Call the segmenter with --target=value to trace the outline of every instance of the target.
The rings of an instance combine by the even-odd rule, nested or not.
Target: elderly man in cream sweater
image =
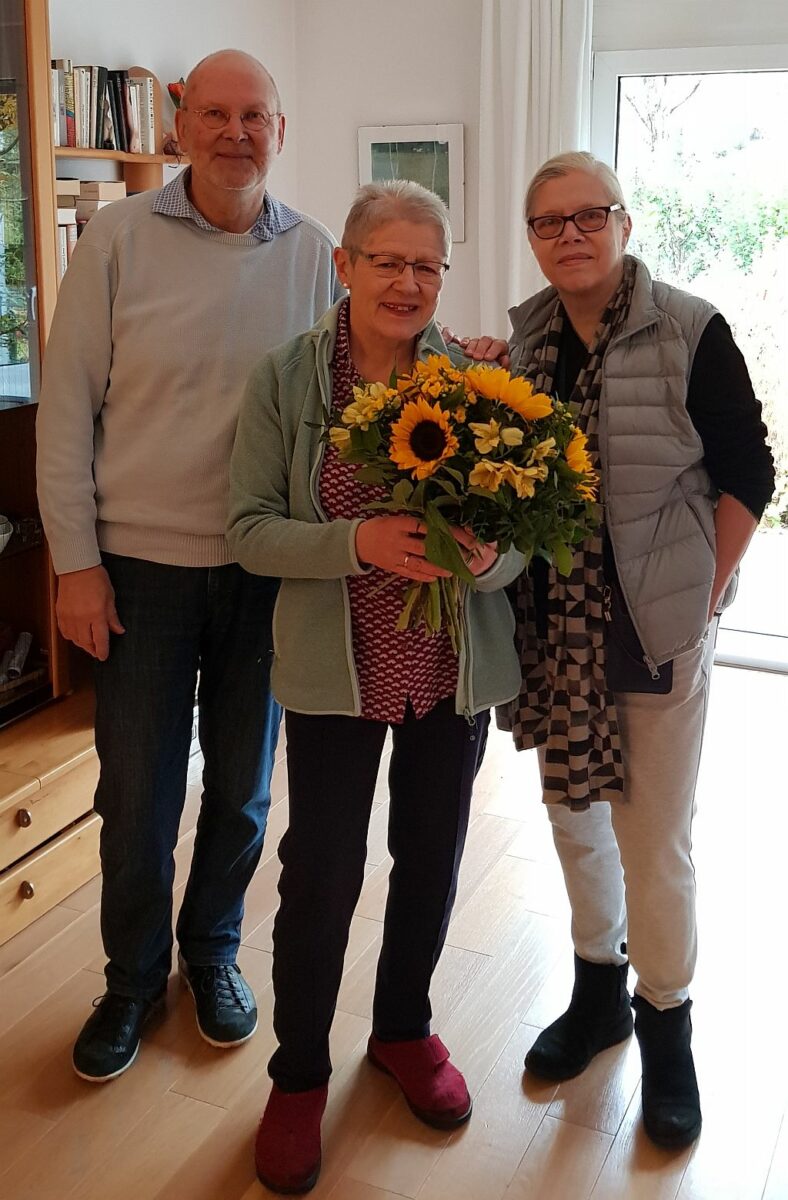
[[[269,785],[281,711],[270,695],[271,616],[278,581],[246,574],[234,561],[225,539],[229,463],[242,391],[250,368],[263,353],[309,327],[341,294],[332,263],[332,238],[323,227],[267,194],[268,173],[283,145],[285,122],[275,81],[258,61],[239,51],[220,51],[197,64],[187,81],[176,132],[192,166],[167,186],[114,203],[90,219],[63,281],[48,347],[38,421],[39,502],[59,583],[57,612],[61,633],[95,659],[96,741],[101,770],[95,802],[102,826],[102,932],[107,959],[106,992],[78,1036],[73,1057],[76,1073],[90,1081],[106,1081],[128,1069],[137,1054],[143,1024],[162,1003],[172,958],[173,854],[185,793],[194,699],[197,688],[204,789],[189,877],[176,923],[179,969],[194,998],[200,1032],[213,1046],[235,1046],[252,1035],[258,1022],[255,999],[236,965],[244,894],[260,857],[270,799]]]

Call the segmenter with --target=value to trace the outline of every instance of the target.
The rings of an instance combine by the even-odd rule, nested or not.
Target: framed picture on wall
[[[363,127],[359,129],[359,184],[395,179],[412,180],[434,191],[444,200],[450,212],[453,241],[464,241],[464,164],[462,124],[423,125]]]

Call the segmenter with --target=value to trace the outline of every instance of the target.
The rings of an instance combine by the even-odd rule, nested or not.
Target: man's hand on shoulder
[[[115,593],[104,566],[96,566],[84,570],[66,573],[59,577],[56,609],[58,624],[61,634],[95,658],[105,661],[109,653],[109,633],[122,634],[125,630],[120,621],[115,606]]]
[[[492,363],[505,368],[510,366],[510,360],[508,343],[504,340],[485,336],[475,338],[459,337],[448,327],[441,327],[441,333],[446,343],[453,343],[459,346],[468,358],[478,361]]]

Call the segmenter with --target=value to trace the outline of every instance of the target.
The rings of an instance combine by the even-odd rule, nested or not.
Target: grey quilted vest
[[[648,662],[659,665],[696,646],[704,635],[715,566],[714,512],[717,494],[703,463],[703,446],[686,410],[687,387],[694,355],[703,330],[717,310],[707,301],[652,279],[645,265],[638,259],[631,308],[624,325],[612,341],[605,356],[599,415],[599,448],[605,500],[605,517],[622,590]],[[511,349],[513,368],[527,369],[540,343],[557,294],[551,286],[510,311],[513,330]],[[735,589],[734,581],[724,601],[728,603]]]

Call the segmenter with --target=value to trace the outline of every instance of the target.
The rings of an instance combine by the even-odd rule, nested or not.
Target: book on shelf
[[[129,152],[129,131],[127,123],[124,79],[127,75],[125,71],[113,69],[108,72],[108,84],[112,89],[114,98],[113,119],[119,140],[117,148],[124,152]]]
[[[56,210],[56,223],[59,225],[67,225],[72,223],[76,223],[77,215],[77,211],[76,204],[72,204],[71,206],[65,207],[58,206]]]
[[[62,197],[79,196],[81,187],[81,180],[74,178],[56,178],[55,183],[55,193],[58,198]]]
[[[76,148],[91,148],[90,120],[91,106],[91,90],[92,70],[91,66],[75,66],[73,70],[75,91]]]
[[[75,119],[73,66],[70,59],[65,61],[70,65],[64,75],[64,83],[66,118],[66,140],[64,144],[70,147],[76,147],[76,132]]]
[[[155,129],[155,113],[153,79],[150,75],[136,77],[133,81],[139,88],[140,128],[141,151],[147,154],[153,154],[157,153]]]
[[[108,149],[134,153],[155,154],[157,150],[157,120],[159,88],[152,74],[143,68],[113,69],[98,65],[74,65],[70,59],[52,59],[51,63],[52,123],[54,145],[86,149]]]
[[[53,142],[55,146],[61,145],[59,127],[58,100],[58,73],[54,65],[51,68],[51,84],[50,89],[51,111],[50,115],[52,124]]]
[[[66,269],[68,261],[68,239],[65,226],[58,224],[57,231],[57,271],[58,283],[62,278]]]
[[[111,201],[126,197],[126,186],[125,181],[82,181],[80,186],[79,195],[80,199],[89,200]]]
[[[75,218],[77,222],[87,220],[102,208],[114,202],[110,200],[82,199],[78,197],[75,209]]]

